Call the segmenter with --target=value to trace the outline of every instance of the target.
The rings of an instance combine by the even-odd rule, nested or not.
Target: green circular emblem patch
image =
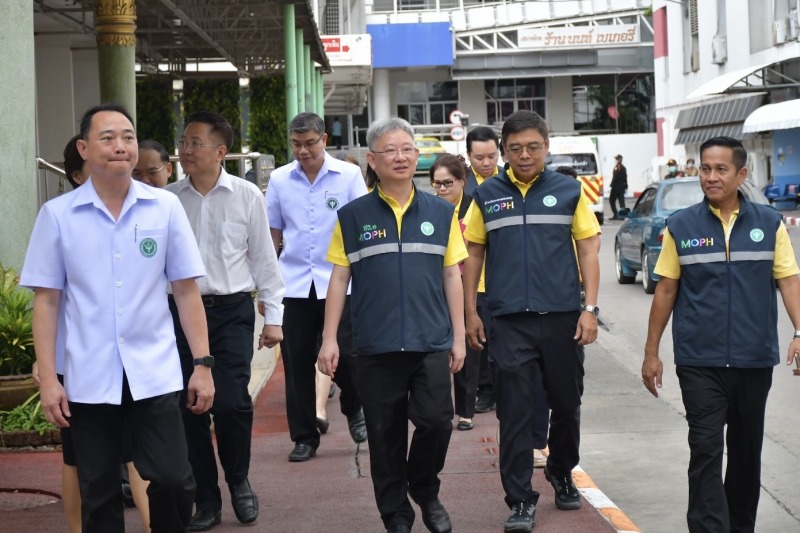
[[[755,242],[759,242],[763,240],[764,236],[764,232],[760,229],[756,228],[756,229],[751,230],[750,235],[751,240]]]
[[[432,223],[428,222],[423,222],[420,227],[421,230],[424,235],[429,236],[433,234],[434,232],[434,227]]]
[[[329,210],[335,210],[339,207],[339,203],[338,199],[334,198],[330,198],[326,200],[326,206],[327,206]]]
[[[140,242],[139,247],[140,252],[143,256],[148,258],[152,257],[156,254],[157,250],[157,244],[155,240],[149,237],[144,239]]]
[[[554,196],[550,195],[547,195],[543,200],[543,204],[548,207],[552,207],[556,205],[557,201],[557,200]]]

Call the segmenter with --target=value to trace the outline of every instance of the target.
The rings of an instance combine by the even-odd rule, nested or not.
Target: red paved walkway
[[[289,463],[286,458],[292,447],[285,418],[283,369],[280,364],[256,402],[250,481],[259,496],[261,509],[258,522],[246,530],[262,532],[378,532],[384,530],[375,506],[369,472],[368,452],[362,444],[360,450],[350,439],[344,417],[338,413],[338,396],[327,405],[331,424],[329,432],[324,436],[317,457],[306,463]],[[441,499],[449,511],[456,533],[500,532],[509,511],[505,505],[497,467],[497,451],[494,441],[496,419],[492,413],[477,416],[475,429],[467,432],[454,431],[442,480]],[[34,453],[0,453],[0,488],[26,488],[60,493],[60,452]],[[580,511],[561,512],[554,507],[552,490],[544,481],[540,469],[534,474],[534,485],[542,494],[537,511],[535,533],[576,532],[587,533],[615,531],[602,516],[585,501]],[[30,497],[14,496],[0,493],[0,533],[44,533],[65,531],[60,501],[23,510],[11,508]],[[223,509],[223,524],[212,531],[220,533],[244,531],[234,516],[227,500]],[[139,516],[133,508],[126,511],[127,531],[140,531]],[[425,531],[418,513],[414,532]]]

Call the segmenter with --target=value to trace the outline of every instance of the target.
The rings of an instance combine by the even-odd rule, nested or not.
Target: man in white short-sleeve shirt
[[[273,171],[265,197],[271,235],[276,252],[284,243],[278,260],[286,287],[283,329],[285,334],[281,349],[285,371],[287,417],[291,439],[296,444],[289,456],[290,462],[304,462],[314,456],[320,443],[320,433],[328,429],[327,420],[316,417],[315,364],[321,341],[328,284],[333,265],[325,258],[337,219],[337,209],[368,192],[359,166],[331,157],[325,150],[326,138],[324,120],[316,114],[304,112],[292,119],[289,128],[294,161]],[[364,442],[368,437],[355,381],[355,362],[348,308],[339,329],[339,341],[343,356],[333,379],[340,387],[341,412],[347,417],[351,438],[357,443]]]
[[[104,104],[88,110],[82,120],[78,148],[89,167],[91,177],[81,188],[46,203],[36,219],[21,277],[21,284],[35,290],[33,327],[41,387],[42,406],[48,420],[61,427],[71,426],[83,502],[85,531],[112,532],[125,531],[119,469],[124,424],[128,423],[134,439],[133,461],[144,479],[149,480],[151,528],[155,531],[181,531],[188,524],[195,487],[184,438],[179,397],[183,386],[180,364],[165,294],[167,286],[171,285],[184,327],[188,331],[193,356],[199,359],[209,354],[205,317],[196,278],[204,275],[204,269],[183,208],[174,196],[131,180],[131,172],[139,156],[132,119],[119,104]],[[190,379],[188,403],[193,412],[203,412],[211,407],[215,391],[210,369],[198,366]],[[65,318],[64,387],[56,378],[55,358],[59,303],[63,297]]]

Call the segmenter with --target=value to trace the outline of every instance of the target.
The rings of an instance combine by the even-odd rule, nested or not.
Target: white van
[[[603,197],[604,189],[602,173],[600,169],[598,153],[594,137],[584,136],[572,136],[570,137],[550,137],[549,142],[550,146],[546,162],[547,169],[554,170],[562,166],[566,166],[574,168],[578,175],[578,179],[581,180],[584,193],[590,202],[592,210],[595,214],[600,225],[604,224],[604,202]]]

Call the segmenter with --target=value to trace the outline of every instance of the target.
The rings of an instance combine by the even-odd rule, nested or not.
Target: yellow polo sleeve
[[[573,217],[571,232],[574,240],[580,240],[592,237],[600,233],[600,229],[599,224],[595,215],[591,210],[589,201],[583,189],[581,189],[581,195]]]
[[[474,200],[473,200],[465,217],[468,218],[467,226],[464,232],[464,238],[469,241],[479,244],[487,244],[487,233],[482,215],[479,208]]]
[[[662,243],[662,249],[655,267],[654,271],[657,275],[673,279],[679,279],[681,275],[681,270],[675,242],[670,233],[668,228],[665,227]]]
[[[332,236],[326,258],[330,262],[335,265],[344,266],[350,266],[350,263],[345,251],[341,227],[339,221],[337,220]]]
[[[782,221],[776,233],[776,246],[773,267],[773,278],[779,279],[800,273],[787,229]]]
[[[463,239],[457,214],[457,210],[454,210],[453,216],[451,223],[447,246],[444,258],[444,266],[451,266],[460,263],[469,256]]]

